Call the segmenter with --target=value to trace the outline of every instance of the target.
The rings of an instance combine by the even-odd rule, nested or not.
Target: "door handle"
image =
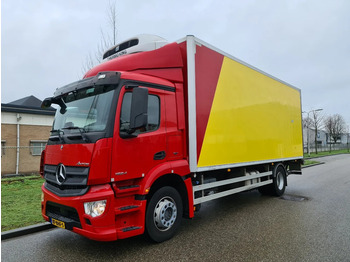
[[[157,160],[163,160],[166,156],[166,155],[165,151],[162,151],[158,152],[154,154],[154,158],[152,159]]]

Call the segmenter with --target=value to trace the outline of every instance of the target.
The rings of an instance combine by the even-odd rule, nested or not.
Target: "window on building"
[[[5,149],[6,141],[1,141],[1,156],[5,155]]]
[[[30,145],[31,153],[33,156],[40,156],[42,152],[45,148],[47,141],[30,141]]]

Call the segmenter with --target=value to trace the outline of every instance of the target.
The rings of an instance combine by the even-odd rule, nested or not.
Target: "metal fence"
[[[322,145],[317,146],[317,152],[326,152],[340,150],[346,150],[350,151],[350,144],[329,144],[325,146],[320,146]],[[314,145],[310,145],[310,153],[312,153],[316,152],[316,149]],[[304,145],[304,154],[307,154],[308,152],[308,146],[306,145]]]

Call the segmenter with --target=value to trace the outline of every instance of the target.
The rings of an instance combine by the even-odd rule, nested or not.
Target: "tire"
[[[273,172],[273,180],[272,184],[269,184],[265,186],[258,188],[259,192],[263,195],[281,196],[284,194],[287,183],[287,178],[285,169],[283,165],[279,163],[275,168]]]
[[[146,228],[145,232],[147,237],[151,240],[158,243],[163,242],[170,239],[175,235],[177,230],[181,223],[183,212],[183,206],[181,197],[177,190],[172,187],[167,186],[159,189],[152,195],[147,206],[146,215]]]
[[[277,196],[281,196],[284,194],[287,183],[287,178],[285,169],[282,165],[278,165],[274,171],[273,181],[272,186],[272,195]]]

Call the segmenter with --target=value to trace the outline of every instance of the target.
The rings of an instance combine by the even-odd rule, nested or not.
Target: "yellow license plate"
[[[61,221],[51,218],[51,223],[56,226],[61,228],[65,229],[65,223]]]

